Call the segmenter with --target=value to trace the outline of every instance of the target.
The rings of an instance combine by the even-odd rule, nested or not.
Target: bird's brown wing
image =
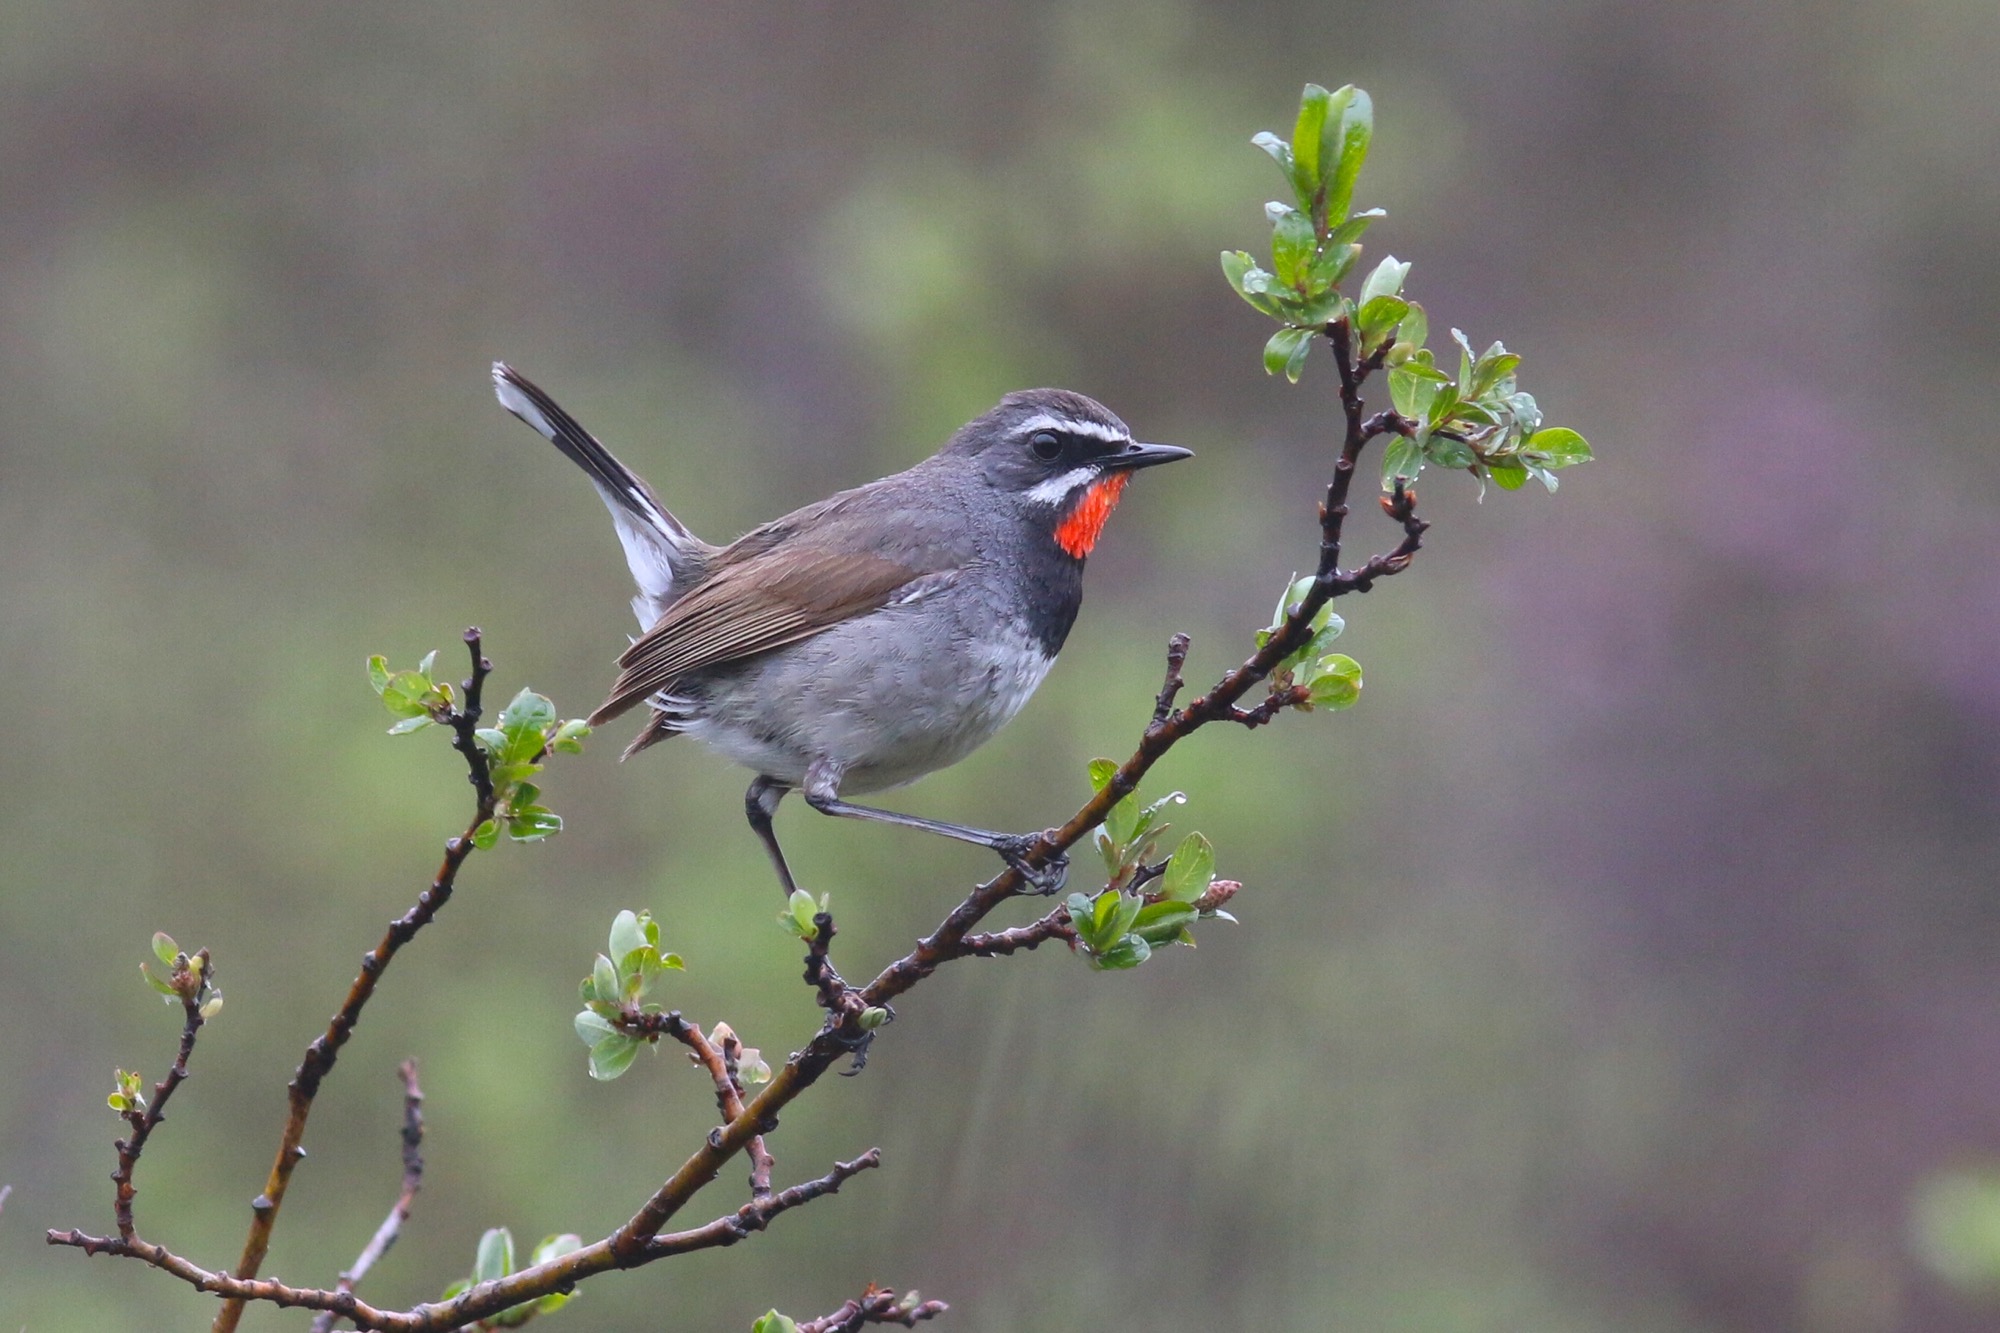
[[[618,659],[622,669],[609,698],[590,718],[593,725],[613,718],[663,690],[689,672],[797,642],[845,620],[884,606],[898,589],[928,571],[874,553],[803,548],[799,543],[784,543],[734,559],[725,551],[718,572],[680,599]]]

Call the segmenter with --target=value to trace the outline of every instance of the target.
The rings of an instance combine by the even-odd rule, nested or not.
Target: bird
[[[622,757],[686,733],[756,774],[745,795],[746,815],[788,896],[799,891],[772,824],[779,803],[794,789],[818,812],[917,829],[988,848],[1043,894],[1061,888],[1066,858],[1031,867],[1024,858],[1036,835],[1011,835],[852,803],[843,796],[892,789],[962,760],[1015,716],[1047,675],[1079,611],[1084,563],[1134,472],[1192,456],[1185,447],[1137,442],[1122,419],[1084,394],[1051,387],[1014,392],[955,432],[937,453],[908,469],[802,507],[719,547],[696,537],[643,481],[542,390],[502,361],[491,370],[498,401],[584,470],[608,508],[638,591],[631,603],[642,631],[623,652],[609,696],[588,719],[596,727],[644,704],[649,717]]]

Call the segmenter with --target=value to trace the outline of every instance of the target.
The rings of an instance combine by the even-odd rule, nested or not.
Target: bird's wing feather
[[[783,541],[732,560],[737,548],[725,550],[716,573],[667,609],[664,615],[620,657],[621,672],[608,699],[592,716],[593,725],[613,717],[664,690],[687,673],[793,643],[886,604],[901,587],[931,571],[869,551],[832,551]]]

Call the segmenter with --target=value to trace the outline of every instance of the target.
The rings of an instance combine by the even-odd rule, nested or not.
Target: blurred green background
[[[1190,743],[1159,771],[1241,880],[1241,918],[1131,974],[1095,975],[1059,952],[955,967],[909,997],[863,1078],[829,1080],[788,1114],[775,1146],[784,1181],[879,1144],[887,1165],[749,1244],[590,1283],[562,1329],[742,1329],[769,1305],[814,1315],[878,1279],[951,1300],[950,1328],[1885,1332],[1990,1328],[1996,1307],[1913,1258],[1910,1206],[1926,1179],[2000,1156],[2000,467],[1989,439],[2000,297],[2000,21],[1990,0],[1328,4],[985,0],[978,4],[12,4],[0,8],[0,670],[18,718],[0,827],[0,1328],[205,1327],[213,1302],[137,1265],[44,1248],[45,1226],[109,1227],[112,1067],[163,1072],[175,1023],[132,973],[156,927],[215,950],[229,1003],[140,1173],[142,1229],[211,1266],[232,1260],[275,1140],[286,1077],[386,919],[408,904],[468,806],[458,764],[435,736],[391,741],[361,666],[377,650],[404,664],[483,625],[505,695],[528,682],[577,713],[598,701],[629,625],[620,551],[583,478],[492,401],[486,364],[503,356],[543,383],[712,539],[915,460],[1008,387],[1063,383],[1200,457],[1135,486],[1092,563],[1086,611],[1051,681],[999,741],[895,799],[929,815],[1027,829],[1073,809],[1087,759],[1133,743],[1171,630],[1193,633],[1192,676],[1219,672],[1312,551],[1311,503],[1334,433],[1326,363],[1289,389],[1257,364],[1267,324],[1223,285],[1217,250],[1261,246],[1277,176],[1248,136],[1287,124],[1305,80],[1370,88],[1380,128],[1356,202],[1389,208],[1369,247],[1406,257],[1433,324],[1525,353],[1524,383],[1599,450],[1554,499],[1426,479],[1431,546],[1412,573],[1342,607],[1370,684],[1359,709]],[[322,1096],[267,1272],[322,1285],[354,1256],[396,1192],[397,1060],[423,1060],[430,1170],[413,1225],[363,1294],[406,1305],[462,1273],[482,1227],[603,1234],[709,1125],[705,1084],[671,1055],[598,1086],[569,1027],[577,982],[617,908],[651,906],[690,965],[668,1001],[781,1057],[816,1020],[731,768],[686,744],[617,765],[622,726],[553,775],[565,836],[476,861],[442,923],[399,962]],[[834,893],[850,977],[901,950],[991,865],[977,852],[785,809],[782,832],[806,881]],[[734,1166],[691,1221],[741,1198]],[[1363,514],[1355,554],[1394,536]]]

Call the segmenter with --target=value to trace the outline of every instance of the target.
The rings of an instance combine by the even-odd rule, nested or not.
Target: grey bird
[[[1191,456],[1184,448],[1136,442],[1123,421],[1089,397],[1056,388],[1016,392],[957,431],[940,451],[909,469],[803,507],[718,548],[698,538],[627,468],[545,393],[504,363],[493,364],[498,401],[585,470],[609,509],[638,590],[632,604],[643,631],[622,655],[610,696],[589,719],[596,726],[644,703],[650,719],[624,751],[626,758],[677,733],[690,735],[757,774],[746,794],[746,813],[788,894],[797,888],[772,826],[778,803],[794,789],[819,812],[923,830],[992,849],[1044,893],[1061,886],[1064,863],[1037,870],[1022,860],[1033,835],[1009,835],[850,803],[840,795],[894,788],[968,756],[1020,710],[1048,672],[1079,611],[1084,561],[1133,471]]]

